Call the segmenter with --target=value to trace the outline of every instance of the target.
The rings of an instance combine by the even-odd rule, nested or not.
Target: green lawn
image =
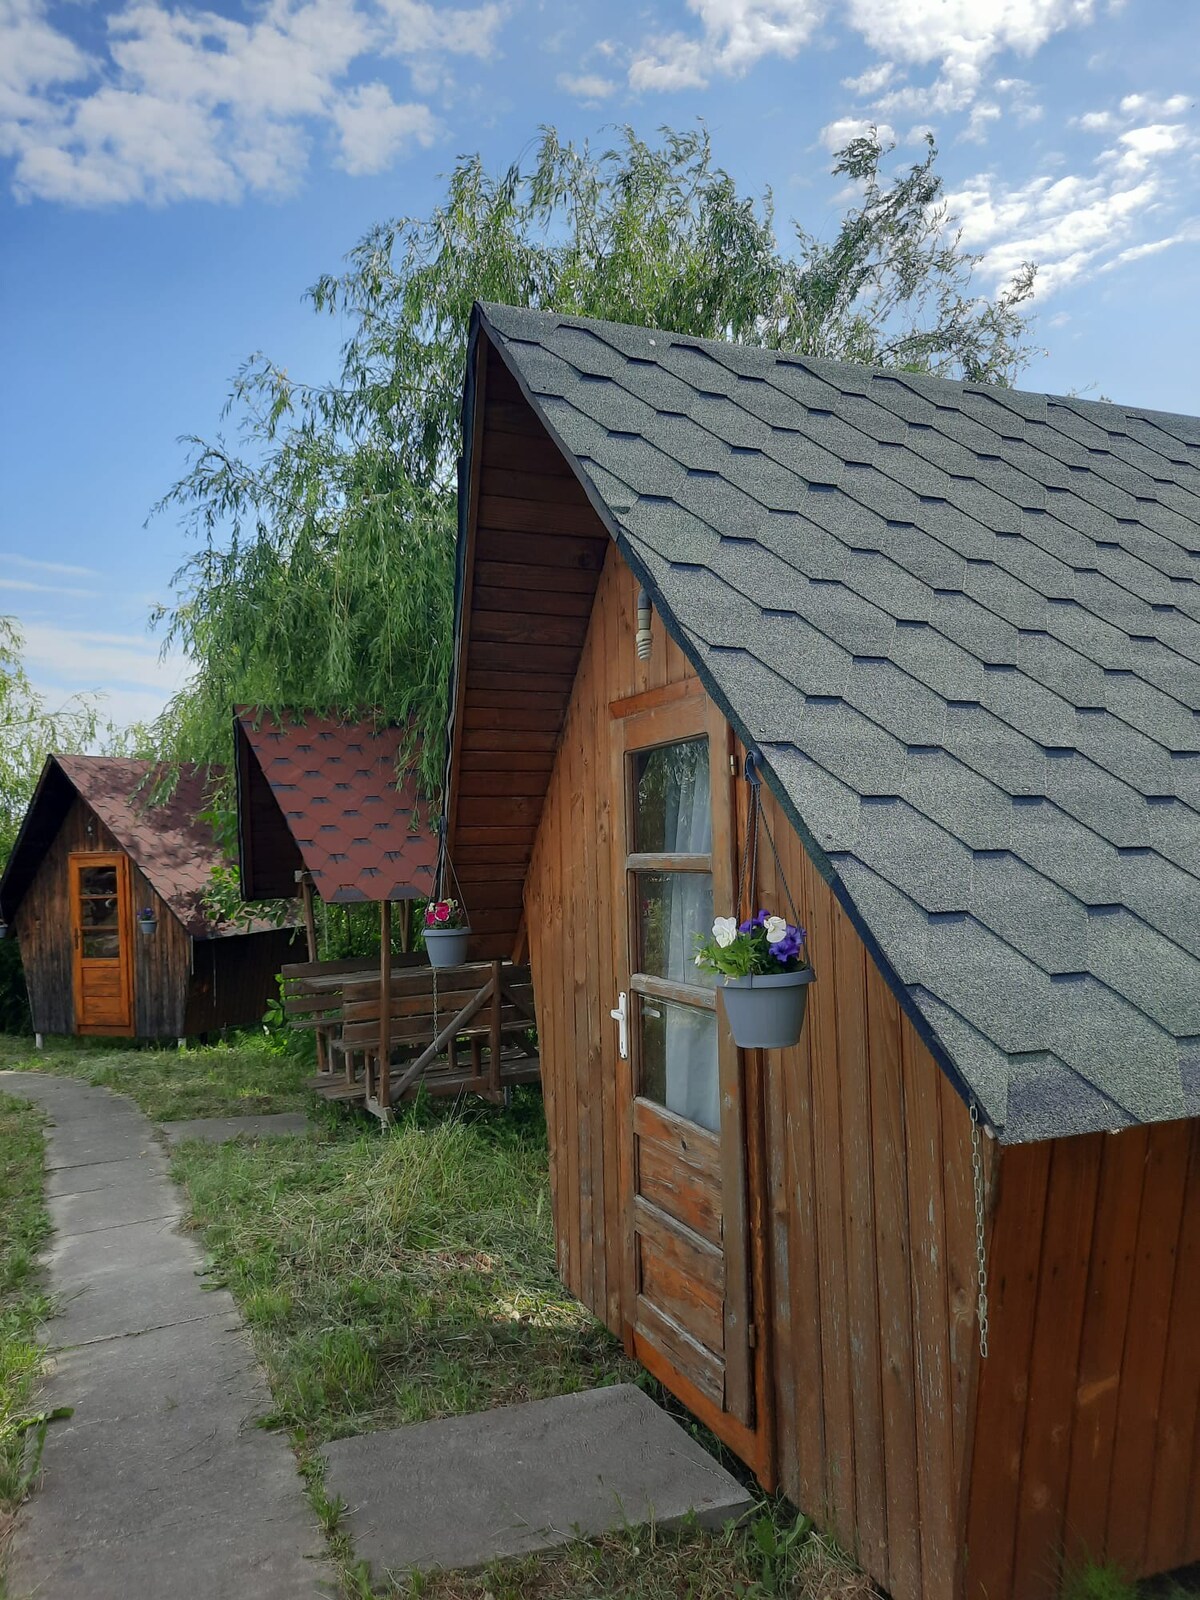
[[[129,1095],[151,1119],[159,1121],[226,1114],[268,1113],[306,1109],[314,1099],[303,1086],[314,1068],[306,1059],[272,1049],[267,1040],[251,1035],[234,1042],[186,1048],[129,1045],[126,1041],[62,1038],[49,1038],[43,1051],[34,1050],[32,1039],[0,1034],[0,1068],[38,1071],[73,1077]]]
[[[38,1333],[51,1308],[38,1280],[37,1256],[50,1228],[43,1200],[43,1140],[38,1108],[0,1093],[0,1536],[8,1515],[23,1496],[46,1427],[29,1411],[41,1366]]]

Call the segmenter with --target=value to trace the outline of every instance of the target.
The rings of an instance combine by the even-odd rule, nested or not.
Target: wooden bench
[[[514,1084],[539,1081],[541,1065],[531,1035],[536,1025],[530,968],[496,961],[435,970],[422,958],[397,957],[389,988],[387,1071],[381,1061],[381,983],[377,970],[341,974],[336,1036],[329,1039],[331,1058],[342,1063],[343,1074],[325,1073],[313,1085],[328,1099],[362,1102],[378,1115],[387,1116],[392,1103],[415,1095],[422,1086],[435,1096],[475,1092],[497,1103]],[[313,996],[307,1015],[332,1015],[318,1011],[319,992]]]
[[[326,1074],[332,1066],[332,1043],[340,1036],[343,1020],[342,1011],[346,986],[373,981],[379,986],[379,968],[377,958],[351,957],[345,959],[285,964],[281,970],[284,1012],[293,1028],[315,1030],[319,1073]],[[393,966],[398,969],[425,964],[425,957],[418,955],[393,955]]]

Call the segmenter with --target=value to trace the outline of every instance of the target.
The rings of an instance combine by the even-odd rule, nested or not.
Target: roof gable
[[[225,862],[210,827],[203,819],[210,779],[219,775],[219,770],[186,763],[173,771],[144,760],[83,755],[49,756],[0,885],[0,904],[8,917],[14,915],[76,795],[85,801],[146,878],[153,890],[194,938],[234,935],[256,929],[216,923],[205,909],[204,898],[213,869]],[[170,774],[175,786],[162,801],[151,801],[160,776]]]
[[[235,716],[239,797],[239,837],[243,879],[250,899],[295,895],[294,869],[301,866],[311,874],[315,890],[324,901],[346,903],[414,898],[433,894],[438,839],[429,824],[428,808],[421,807],[416,777],[408,772],[399,783],[396,762],[404,730],[363,719],[351,721],[307,713],[275,717],[261,710],[240,707]]]
[[[557,315],[485,306],[480,324],[574,468],[594,505],[740,735],[763,750],[773,788],[924,1032],[1007,1140],[1027,1139],[1200,1114],[1200,425],[1198,419],[869,369]]]

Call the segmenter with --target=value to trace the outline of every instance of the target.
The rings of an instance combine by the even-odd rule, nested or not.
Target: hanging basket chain
[[[989,1352],[988,1278],[985,1223],[986,1219],[985,1190],[979,1121],[979,1107],[973,1098],[970,1104],[972,1165],[975,1211],[977,1274],[977,1317],[981,1358],[986,1360]]]
[[[758,765],[760,757],[757,751],[749,751],[746,756],[745,776],[750,788],[750,798],[745,840],[743,846],[736,907],[740,915],[744,895],[748,885],[752,893],[757,880],[758,837],[760,825],[765,832],[775,867],[778,882],[782,887],[793,924],[799,927],[800,919],[761,798],[761,776]],[[754,907],[746,901],[747,916],[754,916]]]

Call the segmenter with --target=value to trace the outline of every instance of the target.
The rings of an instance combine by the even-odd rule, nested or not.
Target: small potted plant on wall
[[[696,965],[717,975],[734,1041],[740,1048],[786,1048],[799,1042],[807,1003],[807,987],[815,977],[807,956],[805,929],[763,909],[756,916],[739,924],[735,917],[717,917],[710,936],[697,935]]]
[[[145,907],[137,913],[137,925],[140,933],[145,936],[150,936],[155,933],[158,925],[158,920],[153,908]]]
[[[461,903],[454,898],[429,901],[425,914],[424,938],[431,966],[440,968],[464,964],[467,958],[467,946],[471,931]]]

